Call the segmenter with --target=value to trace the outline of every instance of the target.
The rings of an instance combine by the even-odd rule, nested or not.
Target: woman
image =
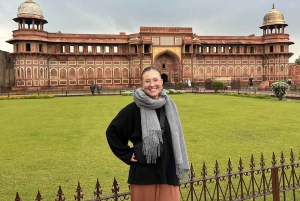
[[[130,186],[131,201],[180,201],[180,191],[179,189],[180,179],[189,179],[189,166],[187,154],[180,121],[176,105],[174,103],[162,88],[163,82],[159,68],[151,66],[144,69],[141,76],[142,87],[135,90],[134,95],[134,101],[121,110],[108,127],[106,133],[108,142],[112,151],[117,157],[130,166],[128,182]],[[133,143],[133,148],[128,145],[129,141]]]

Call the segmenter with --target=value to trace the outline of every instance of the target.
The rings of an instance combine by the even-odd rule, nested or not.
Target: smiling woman
[[[143,71],[141,75],[141,78],[143,90],[149,97],[153,99],[157,99],[162,89],[163,81],[161,78],[161,73],[158,68],[154,67],[146,67]]]
[[[160,200],[169,201],[180,201],[180,196],[179,187],[180,179],[189,179],[189,163],[181,124],[176,106],[163,89],[162,84],[161,74],[158,68],[151,66],[144,68],[141,75],[142,87],[135,90],[134,95],[134,102],[128,105],[120,111],[118,115],[114,118],[108,127],[106,133],[109,145],[113,153],[121,160],[130,166],[128,182],[130,186],[131,201],[135,201],[141,200],[148,201]],[[129,140],[133,145],[133,147],[128,146]]]

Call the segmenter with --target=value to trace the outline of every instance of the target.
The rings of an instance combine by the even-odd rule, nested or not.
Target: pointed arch
[[[78,78],[80,79],[84,78],[85,70],[83,67],[80,67],[78,70]]]
[[[209,66],[208,66],[205,68],[205,72],[206,76],[210,77],[211,75],[212,77],[212,68]]]
[[[183,77],[191,77],[191,67],[189,66],[184,66],[183,69]]]
[[[221,66],[220,75],[222,77],[226,77],[227,75],[227,70],[225,66]]]
[[[33,70],[33,79],[38,79],[38,67],[34,67]]]
[[[229,66],[228,69],[228,73],[227,71],[228,75],[228,76],[232,77],[235,76],[234,71],[234,67],[233,66]]]
[[[116,78],[121,78],[120,69],[119,67],[114,67],[113,72],[113,77]]]
[[[105,78],[112,78],[112,69],[109,67],[105,67]]]
[[[122,78],[128,79],[129,77],[129,68],[127,67],[123,67],[122,70]]]
[[[103,68],[102,67],[98,67],[96,71],[97,71],[97,78],[103,78]]]
[[[168,50],[163,50],[165,51],[160,52],[154,57],[154,61],[156,61],[161,55],[166,54],[172,57],[173,59],[178,61],[179,64],[180,60],[180,59],[178,55],[172,51]]]
[[[50,71],[50,75],[51,77],[49,78],[53,79],[57,79],[57,69],[55,68],[51,68]]]
[[[76,69],[74,67],[70,67],[72,68],[69,68],[68,77],[70,80],[75,80],[76,78]]]
[[[257,66],[257,70],[256,68],[257,72],[257,75],[262,75],[262,67],[261,66]]]
[[[27,67],[26,70],[26,78],[28,79],[32,79],[32,72],[30,67]]]
[[[92,67],[88,67],[87,72],[87,77],[90,78],[94,78],[94,69]]]
[[[66,68],[61,68],[59,71],[59,79],[67,79],[67,72]]]
[[[39,79],[44,79],[44,68],[42,67],[40,67],[39,72]]]
[[[133,77],[137,79],[141,77],[140,67],[137,66],[133,68]]]

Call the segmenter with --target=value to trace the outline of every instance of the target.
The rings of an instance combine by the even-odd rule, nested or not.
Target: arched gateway
[[[179,82],[180,78],[179,79],[180,74],[179,76],[180,67],[179,69],[180,63],[180,58],[173,52],[169,50],[165,50],[156,55],[154,59],[154,65],[160,69],[162,73],[162,77],[164,82],[168,82],[172,83]]]

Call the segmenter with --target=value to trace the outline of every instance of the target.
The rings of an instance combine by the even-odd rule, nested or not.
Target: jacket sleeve
[[[128,145],[128,143],[130,139],[130,132],[124,120],[124,114],[122,114],[122,110],[112,121],[108,127],[106,131],[106,135],[108,143],[112,151],[118,158],[124,162],[129,165],[131,164],[131,158],[133,153],[133,149]]]

